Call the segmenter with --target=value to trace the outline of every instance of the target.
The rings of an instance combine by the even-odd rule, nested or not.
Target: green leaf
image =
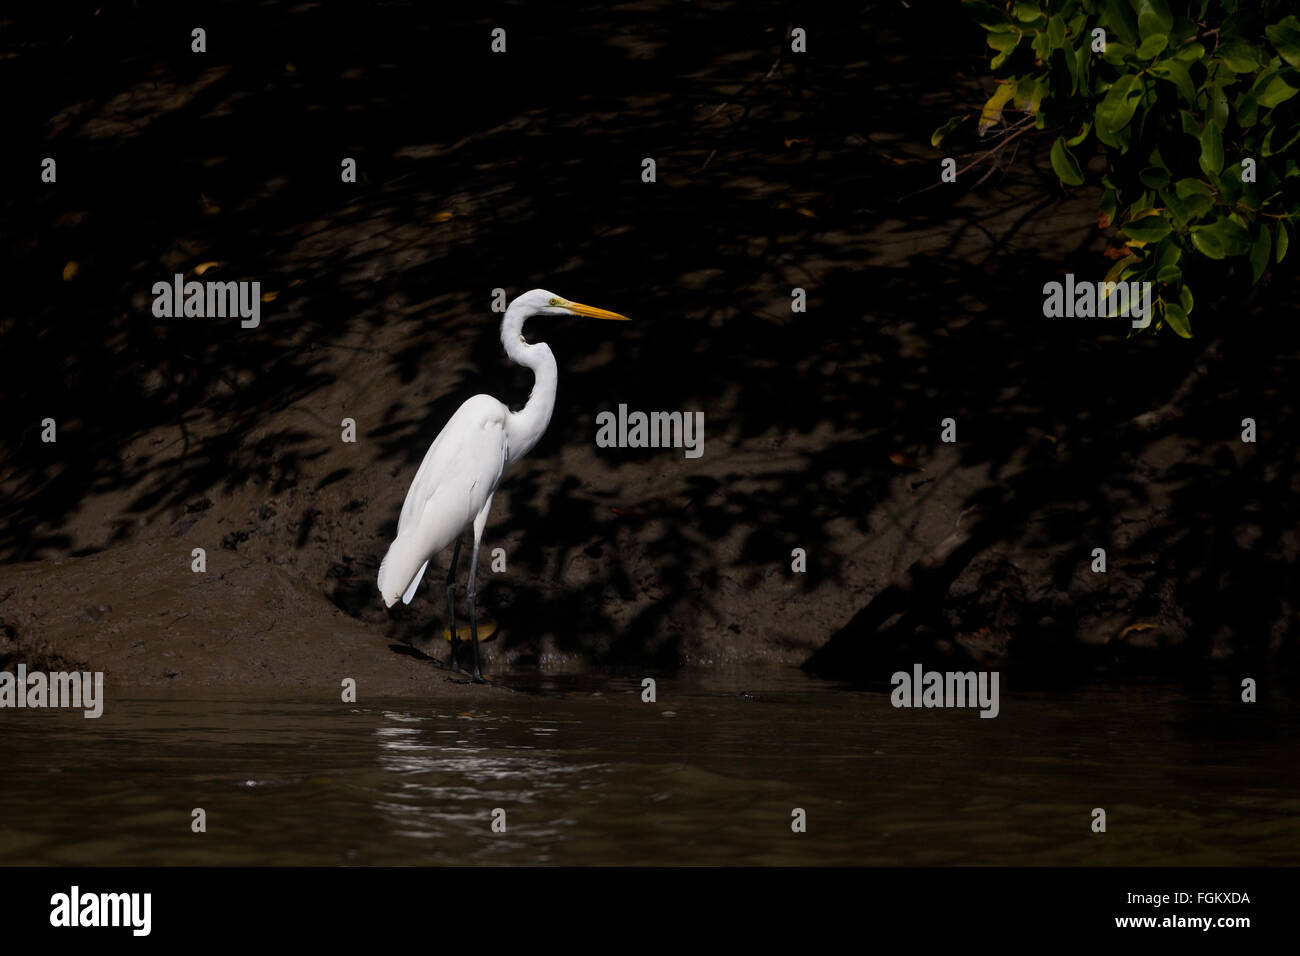
[[[1101,21],[1125,44],[1134,45],[1140,41],[1138,32],[1137,19],[1132,8],[1127,0],[1103,0],[1105,11]],[[1113,44],[1108,43],[1108,48]]]
[[[1220,85],[1213,85],[1206,88],[1208,112],[1208,119],[1220,132],[1226,128],[1229,117],[1229,106],[1225,92]]]
[[[1103,192],[1101,203],[1101,208],[1102,212],[1108,221],[1113,221],[1117,210],[1117,202],[1115,190],[1107,187]]]
[[[1158,269],[1163,269],[1175,264],[1181,259],[1182,251],[1173,236],[1164,238],[1158,245],[1153,258]]]
[[[969,117],[965,115],[951,118],[934,131],[931,137],[931,142],[932,146],[938,147],[947,136],[958,126]]]
[[[1169,223],[1162,215],[1151,215],[1127,223],[1122,230],[1125,235],[1134,240],[1150,243],[1159,241],[1171,233],[1171,227]]]
[[[1064,184],[1072,186],[1078,186],[1083,184],[1084,178],[1078,161],[1066,145],[1063,138],[1058,137],[1051,148],[1050,159],[1054,170]]]
[[[1152,75],[1175,84],[1181,98],[1190,105],[1194,104],[1196,99],[1196,89],[1186,68],[1173,59],[1167,59],[1151,66],[1148,70]],[[1226,110],[1226,98],[1223,106]]]
[[[1259,67],[1262,61],[1258,51],[1251,44],[1240,38],[1235,38],[1220,45],[1214,55],[1234,73],[1254,73]]]
[[[1100,56],[1103,61],[1113,66],[1121,73],[1129,70],[1125,60],[1135,52],[1135,47],[1115,40],[1108,40],[1106,49]]]
[[[1188,216],[1185,202],[1172,192],[1166,192],[1163,196],[1165,207],[1175,227],[1179,229],[1185,228],[1188,224]]]
[[[1224,158],[1222,139],[1219,130],[1212,124],[1207,123],[1200,138],[1201,152],[1199,162],[1202,169],[1211,176],[1217,176],[1222,170]]]
[[[1160,190],[1167,186],[1170,180],[1169,172],[1161,166],[1151,166],[1143,169],[1139,175],[1140,181],[1149,188],[1155,190]]]
[[[1209,187],[1196,180],[1187,179],[1177,182],[1173,195],[1165,193],[1165,201],[1170,211],[1181,225],[1194,221],[1213,209],[1215,203]]]
[[[1117,282],[1125,280],[1132,271],[1135,265],[1139,262],[1139,258],[1135,255],[1131,255],[1114,263],[1107,272],[1104,278],[1103,282]]]
[[[1135,74],[1124,74],[1112,85],[1096,109],[1096,127],[1099,137],[1110,146],[1108,139],[1113,139],[1116,133],[1129,124],[1145,90],[1139,76]]]
[[[1145,38],[1138,47],[1137,54],[1142,60],[1151,60],[1164,51],[1168,44],[1168,36],[1163,33],[1153,33]]]
[[[1190,231],[1192,241],[1195,248],[1203,255],[1211,259],[1218,260],[1224,259],[1226,254],[1223,243],[1216,233],[1209,227],[1193,227]]]
[[[1211,196],[1213,191],[1209,185],[1199,180],[1188,178],[1178,180],[1175,186],[1175,190],[1178,196],[1183,197],[1194,195],[1198,195]]]
[[[1066,140],[1066,145],[1072,147],[1078,145],[1086,139],[1091,129],[1092,125],[1091,121],[1086,120],[1079,134]]]
[[[1240,167],[1235,165],[1225,170],[1225,174],[1218,178],[1215,183],[1222,201],[1229,206],[1233,206],[1243,198],[1244,188],[1240,178]]]
[[[1179,48],[1174,54],[1174,58],[1179,61],[1185,63],[1189,63],[1198,61],[1204,57],[1206,52],[1204,45],[1199,42],[1190,42]]]
[[[1219,230],[1226,240],[1225,246],[1229,255],[1236,255],[1245,254],[1249,250],[1252,240],[1249,232],[1242,223],[1240,215],[1234,214],[1229,218],[1220,220],[1218,226]]]
[[[1194,195],[1183,199],[1183,215],[1188,222],[1193,221],[1203,216],[1214,208],[1214,201],[1211,196],[1203,195]]]
[[[1015,106],[1033,113],[1038,111],[1041,101],[1047,90],[1047,83],[1033,77],[1019,79],[1013,100]]]
[[[1194,297],[1189,287],[1185,285],[1180,289],[1179,296],[1179,303],[1182,307],[1185,314],[1189,316],[1194,307]]]
[[[1175,284],[1181,281],[1182,277],[1182,270],[1177,264],[1161,267],[1158,271],[1156,277],[1157,281],[1166,284]]]
[[[1244,254],[1250,249],[1251,241],[1250,234],[1240,225],[1225,217],[1203,226],[1192,227],[1191,232],[1194,245],[1210,258],[1220,258]],[[1216,249],[1218,254],[1213,254]]]
[[[1066,25],[1064,19],[1059,15],[1054,15],[1049,20],[1047,30],[1048,41],[1052,49],[1056,49],[1061,47],[1065,44],[1066,30]]]
[[[1237,105],[1237,123],[1244,128],[1250,128],[1256,124],[1258,117],[1258,103],[1254,97],[1249,94],[1243,94]]]
[[[1050,57],[1051,49],[1049,38],[1045,30],[1035,34],[1031,44],[1031,48],[1037,60],[1045,61]]]
[[[1192,335],[1187,314],[1180,304],[1166,302],[1162,303],[1164,323],[1181,338],[1190,339]]]
[[[1275,125],[1270,128],[1263,142],[1261,152],[1264,157],[1269,157],[1277,153],[1285,153],[1300,136],[1300,121],[1287,126]],[[1278,119],[1275,113],[1271,118],[1277,124]]]
[[[1262,85],[1257,83],[1253,94],[1260,106],[1269,107],[1274,107],[1296,95],[1300,90],[1300,76],[1291,71],[1279,71],[1270,75]]]
[[[1279,55],[1290,65],[1294,67],[1300,67],[1300,22],[1295,15],[1289,15],[1277,23],[1265,28],[1266,35],[1273,44]]]
[[[1252,270],[1252,283],[1257,283],[1267,267],[1272,251],[1272,242],[1270,230],[1267,222],[1260,225],[1259,235],[1251,247],[1249,257]]]
[[[982,109],[977,131],[982,135],[990,128],[996,125],[1001,119],[1003,108],[1008,100],[1015,94],[1016,85],[1013,81],[1009,83],[1000,83]]]
[[[1134,6],[1138,13],[1139,32],[1143,38],[1155,33],[1168,33],[1172,29],[1174,20],[1166,0],[1135,0]]]
[[[1012,15],[1018,20],[1024,23],[1032,23],[1045,16],[1037,4],[1028,0],[1017,0],[1013,7]]]
[[[1275,262],[1280,263],[1285,256],[1289,245],[1289,227],[1285,222],[1279,221],[1275,255]]]
[[[1020,41],[1022,34],[1014,29],[1008,31],[990,32],[986,37],[986,43],[993,49],[1006,53],[1014,49]]]

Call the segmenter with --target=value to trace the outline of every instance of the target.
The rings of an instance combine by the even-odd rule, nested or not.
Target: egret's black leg
[[[454,605],[455,576],[461,545],[461,538],[458,536],[456,541],[451,564],[447,577],[447,589],[448,624],[450,639],[450,664],[453,669],[459,669],[458,659],[459,639],[456,627]]]
[[[476,586],[478,558],[482,534],[491,508],[492,496],[489,496],[482,509],[475,519],[473,525],[474,538],[470,572],[467,590],[470,608],[470,618],[471,640],[473,647],[474,664],[472,677],[475,682],[484,683],[481,671],[477,630],[476,607]]]
[[[481,672],[476,617],[476,575],[481,531],[481,527],[476,521],[474,547],[471,562],[470,574],[467,589],[469,604],[471,639],[473,647],[473,678],[475,682],[480,683],[484,682]]]

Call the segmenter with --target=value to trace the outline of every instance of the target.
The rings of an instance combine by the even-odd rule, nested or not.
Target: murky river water
[[[1295,705],[1236,704],[1231,689],[1198,698],[1173,687],[1139,686],[1054,697],[1004,695],[998,719],[980,719],[974,710],[894,710],[885,694],[848,691],[805,678],[721,678],[704,685],[660,680],[657,704],[642,703],[636,680],[552,679],[520,693],[489,693],[471,710],[413,699],[376,700],[350,705],[306,701],[110,699],[101,720],[84,720],[78,712],[0,712],[0,864],[818,864],[1294,864],[1300,857],[1300,768],[1295,745],[1300,713]],[[1092,808],[1107,810],[1107,833],[1090,832]],[[191,810],[206,810],[207,833],[191,832]],[[791,832],[793,809],[807,811],[807,833]],[[505,833],[492,832],[493,811],[505,810]]]

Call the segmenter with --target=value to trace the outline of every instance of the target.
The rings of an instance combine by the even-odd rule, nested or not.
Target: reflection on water
[[[707,686],[660,680],[657,704],[642,704],[637,680],[556,680],[525,693],[488,692],[470,713],[410,698],[350,705],[305,701],[108,699],[104,717],[92,722],[74,712],[0,711],[0,864],[434,864],[438,863],[613,864],[1273,864],[1294,862],[1300,850],[1300,771],[1294,758],[1295,707],[1239,704],[1232,690],[1194,698],[1177,688],[1132,687],[1057,697],[1003,695],[1001,717],[980,720],[975,711],[894,710],[884,694],[852,692],[799,677],[716,679]],[[1108,833],[1091,833],[1092,808],[1107,810]],[[191,810],[207,813],[207,833],[191,833]],[[807,833],[791,832],[793,809],[807,811]],[[504,810],[506,831],[492,832],[493,813]]]

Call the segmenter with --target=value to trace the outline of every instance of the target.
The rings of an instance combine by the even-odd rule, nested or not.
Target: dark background
[[[437,618],[438,594],[392,620],[377,605],[372,576],[418,460],[455,405],[477,390],[522,403],[530,377],[501,360],[489,291],[542,287],[634,317],[618,334],[570,322],[531,326],[561,357],[560,403],[546,438],[511,484],[512,502],[529,501],[528,535],[511,554],[520,577],[496,591],[505,649],[534,663],[541,634],[574,659],[674,667],[725,656],[724,644],[764,660],[799,664],[839,632],[813,665],[826,674],[869,678],[916,655],[1005,661],[1035,681],[1134,671],[1294,673],[1296,588],[1295,272],[1285,267],[1253,293],[1237,275],[1206,270],[1188,343],[1166,334],[1129,339],[1122,324],[1043,319],[1041,285],[1068,272],[1098,278],[1106,269],[1092,188],[1065,194],[1046,164],[1047,141],[1028,140],[1009,168],[920,193],[939,175],[929,132],[987,96],[982,35],[953,5],[891,2],[820,7],[776,4],[178,4],[109,2],[9,9],[4,18],[5,168],[0,559],[9,565],[104,553],[224,512],[222,547],[257,563],[282,563],[341,610],[402,642]],[[704,409],[707,455],[735,457],[719,471],[675,474],[667,493],[662,456],[623,451],[610,494],[592,493],[562,462],[565,448],[592,442],[595,413],[624,401],[632,409]],[[150,286],[207,259],[222,262],[216,279],[255,278],[278,293],[258,330],[152,318]],[[364,460],[339,461],[333,395],[380,372],[395,397],[362,425]],[[600,580],[537,582],[556,552],[602,560]],[[10,649],[61,635],[0,600]],[[1102,584],[1080,575],[1097,543],[1127,570]],[[266,422],[275,412],[320,398],[321,426]],[[960,444],[936,467],[938,421],[957,418]],[[123,448],[175,432],[181,451],[126,455]],[[957,528],[966,532],[949,559],[908,572]],[[260,519],[238,528],[252,486],[267,498]],[[1177,408],[1152,429],[1132,421],[1177,396]],[[793,545],[810,553],[806,580],[786,574]],[[57,455],[38,440],[44,416],[59,420]],[[786,53],[792,25],[808,30],[809,54]],[[339,182],[340,157],[356,157],[363,181]],[[1240,420],[1258,419],[1259,445],[1239,444]],[[792,287],[807,288],[809,314],[789,314]],[[57,186],[38,181],[43,156],[58,158]],[[507,29],[508,54],[490,55],[490,30]],[[207,29],[207,54],[190,53],[191,27]],[[739,529],[745,544],[733,554],[712,547]],[[658,183],[639,181],[644,156],[657,159]],[[468,361],[433,367],[454,341]],[[97,512],[96,534],[77,523]]]

